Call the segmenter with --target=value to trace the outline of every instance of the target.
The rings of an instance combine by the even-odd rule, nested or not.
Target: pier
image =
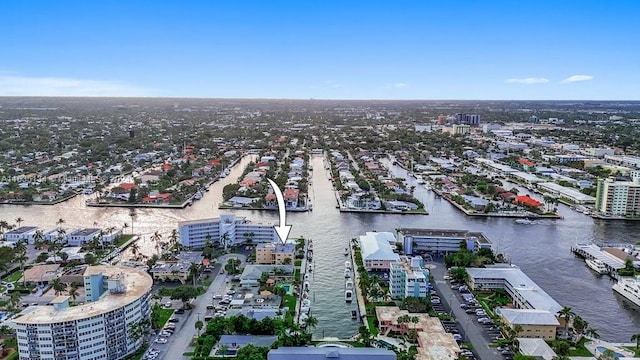
[[[605,266],[609,272],[609,276],[614,279],[619,279],[618,270],[625,268],[624,262],[621,262],[602,250],[602,248],[594,244],[576,244],[571,247],[571,250],[575,255],[584,259],[595,260],[600,260]]]

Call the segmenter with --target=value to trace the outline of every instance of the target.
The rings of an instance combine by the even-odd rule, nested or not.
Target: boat
[[[353,289],[353,285],[354,285],[352,280],[350,279],[348,279],[345,284],[345,290],[348,290]]]
[[[344,277],[346,278],[350,278],[351,276],[351,274],[350,269],[345,269],[344,272]]]
[[[599,274],[606,274],[609,272],[606,267],[604,263],[601,260],[597,259],[586,259],[585,262],[589,268],[590,268]]]
[[[310,263],[308,266],[308,272],[312,272],[313,271],[313,267]]]
[[[194,200],[198,200],[202,199],[203,195],[200,191],[198,191],[194,194],[193,198]]]
[[[612,289],[617,292],[631,302],[636,305],[640,307],[640,275],[635,277],[620,277],[617,283],[613,285]]]
[[[524,218],[525,219],[517,219],[516,218],[515,223],[520,224],[532,224],[536,223],[532,220]]]
[[[357,312],[356,310],[352,310],[351,313],[351,318],[353,319],[357,319]]]
[[[347,303],[351,303],[353,298],[353,294],[352,290],[345,290],[345,300]]]
[[[309,275],[310,274],[306,273],[304,275],[304,281],[309,281]]]
[[[86,188],[83,190],[83,194],[85,195],[89,195],[93,194],[94,190],[91,188]]]
[[[345,267],[346,269],[350,269],[351,267],[351,262],[349,261],[345,261]]]
[[[423,180],[422,176],[418,175],[416,177],[416,182],[421,185],[426,183],[424,179]]]
[[[349,254],[348,248],[345,248],[344,255],[346,256],[350,255]]]
[[[303,288],[304,288],[305,291],[308,291],[310,287],[310,283],[309,281],[305,281],[304,284]]]

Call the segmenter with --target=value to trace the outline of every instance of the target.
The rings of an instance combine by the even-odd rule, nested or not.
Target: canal
[[[626,341],[640,329],[640,309],[630,306],[611,290],[611,281],[590,271],[581,260],[571,255],[570,246],[576,242],[604,242],[635,243],[640,229],[640,223],[597,221],[560,204],[558,212],[565,218],[560,220],[544,220],[532,225],[515,224],[513,219],[468,217],[409,178],[409,186],[416,185],[415,196],[425,203],[430,215],[412,215],[340,213],[321,157],[311,157],[313,168],[313,184],[309,190],[314,211],[303,213],[288,213],[288,223],[293,226],[290,237],[302,236],[313,239],[314,253],[314,267],[311,284],[312,313],[319,321],[313,337],[327,336],[345,338],[355,335],[359,324],[350,318],[350,313],[357,305],[344,303],[344,249],[349,239],[359,236],[368,231],[392,231],[399,227],[412,227],[471,230],[484,232],[494,243],[498,251],[505,254],[562,305],[569,306],[599,332],[603,340]],[[134,231],[142,235],[141,250],[150,254],[155,250],[149,236],[157,230],[166,238],[179,221],[216,217],[223,212],[217,208],[222,201],[222,186],[236,181],[252,158],[246,157],[234,167],[229,176],[214,184],[201,200],[184,209],[138,209],[133,220],[129,215],[129,209],[86,207],[83,195],[61,204],[50,206],[24,206],[0,205],[0,219],[13,223],[20,216],[25,224],[51,229],[61,217],[67,228],[92,227],[95,221],[102,227],[133,225]],[[277,212],[240,211],[234,213],[254,221],[278,222]],[[390,166],[396,176],[406,177],[406,171],[396,166]]]

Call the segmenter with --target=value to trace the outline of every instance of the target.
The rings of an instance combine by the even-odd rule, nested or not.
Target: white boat
[[[86,188],[83,190],[83,194],[85,195],[89,195],[93,194],[94,190],[91,188]]]
[[[353,287],[354,285],[352,280],[350,279],[348,279],[345,284],[345,289],[348,290],[353,289]]]
[[[346,269],[350,269],[351,267],[351,262],[349,261],[345,261],[345,267]]]
[[[349,278],[351,277],[351,273],[350,269],[345,269],[344,272],[344,276],[345,278]]]
[[[194,195],[194,197],[193,195],[194,200],[198,200],[202,199],[203,195],[200,191],[197,191]]]
[[[585,262],[590,269],[591,267],[591,269],[599,274],[606,274],[609,272],[606,267],[605,265],[601,260],[597,259],[586,259]]]
[[[419,184],[425,184],[425,180],[419,175],[417,175],[416,178],[417,180],[415,181]]]
[[[532,220],[528,219],[517,219],[516,218],[515,223],[520,224],[533,224],[536,223]]]
[[[353,294],[352,290],[345,290],[345,300],[347,303],[351,303],[353,298]]]
[[[636,305],[640,307],[640,275],[635,277],[621,277],[616,284],[613,285],[612,289]]]
[[[305,281],[303,287],[305,291],[308,291],[310,287],[310,283],[309,281]]]

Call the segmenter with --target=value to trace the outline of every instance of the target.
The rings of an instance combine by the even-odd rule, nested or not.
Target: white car
[[[169,337],[173,334],[170,332],[166,331],[162,331],[159,335],[160,336],[165,337]]]
[[[165,338],[157,338],[153,341],[156,343],[161,344],[165,344],[169,341]]]

